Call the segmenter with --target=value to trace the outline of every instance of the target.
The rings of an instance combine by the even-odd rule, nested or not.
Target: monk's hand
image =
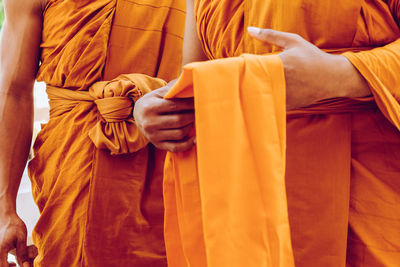
[[[284,51],[279,54],[282,61],[284,69],[286,82],[286,97],[287,109],[293,109],[307,106],[323,99],[338,97],[359,97],[366,96],[371,94],[367,83],[345,56],[328,54],[296,34],[277,31],[269,29],[262,29],[254,27],[248,27],[249,34],[260,41],[276,46]]]
[[[137,127],[143,133],[146,138],[158,148],[172,152],[179,152],[188,150],[195,144],[195,137],[190,135],[194,125],[194,102],[193,98],[174,99],[163,99],[174,83],[174,81],[166,85],[166,86],[148,93],[136,101],[134,109],[134,116]]]
[[[0,212],[0,267],[9,267],[9,264],[7,260],[8,256],[8,252],[16,248],[16,252],[18,264],[23,267],[28,267],[30,266],[27,247],[26,243],[27,237],[27,231],[26,227],[24,223],[18,216],[15,212],[5,213]]]

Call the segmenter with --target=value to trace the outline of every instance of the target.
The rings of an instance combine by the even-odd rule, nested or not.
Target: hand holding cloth
[[[190,64],[185,66],[181,77],[165,98],[194,96],[195,102],[196,130],[197,146],[190,151],[167,154],[164,177],[165,225],[165,235],[168,263],[172,266],[216,266],[280,266],[285,267],[294,266],[289,229],[285,185],[285,132],[286,118],[285,95],[285,82],[281,60],[275,55],[264,56],[244,55],[240,57]]]

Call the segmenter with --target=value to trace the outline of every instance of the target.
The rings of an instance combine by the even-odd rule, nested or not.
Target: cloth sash
[[[48,86],[46,90],[49,96],[50,110],[50,118],[58,117],[68,112],[81,103],[95,104],[99,114],[97,124],[89,131],[88,135],[98,149],[108,149],[111,154],[123,154],[135,152],[147,145],[148,141],[138,130],[134,122],[132,114],[135,101],[145,94],[166,84],[163,80],[145,75],[141,74],[129,74],[127,75],[122,75],[111,81],[103,81],[95,83],[89,88],[89,91],[75,91],[56,87]]]

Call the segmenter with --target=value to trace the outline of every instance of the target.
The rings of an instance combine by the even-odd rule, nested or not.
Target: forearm
[[[8,92],[5,90],[0,90],[0,116],[2,125],[0,129],[0,211],[7,212],[15,212],[15,202],[19,185],[26,163],[29,153],[32,133],[33,117],[33,99],[32,94],[24,95],[19,95]]]
[[[43,0],[4,0],[5,18],[1,34],[0,43],[0,123],[1,121],[0,133],[0,212],[15,211],[15,201],[20,181],[27,159],[30,147],[33,121],[33,84],[35,79],[38,66],[39,56],[39,45],[41,39]]]
[[[194,0],[186,0],[186,9],[187,11],[185,25],[185,32],[184,37],[183,48],[182,67],[187,64],[193,62],[198,61],[202,61],[207,60],[201,45],[197,32],[194,10]]]
[[[337,84],[338,94],[334,97],[344,97],[353,98],[364,97],[368,96],[372,94],[368,84],[366,80],[346,57],[339,55],[336,57],[336,61],[332,61],[336,68],[339,69],[337,80]]]

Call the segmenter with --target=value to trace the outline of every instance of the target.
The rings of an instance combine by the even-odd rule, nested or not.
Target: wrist
[[[338,62],[338,68],[342,71],[338,80],[342,81],[340,87],[339,85],[340,91],[340,96],[350,98],[365,97],[371,95],[370,87],[367,82],[361,74],[345,56],[338,55],[338,60],[340,56],[340,62]]]
[[[8,195],[0,195],[0,216],[6,215],[9,214],[16,213],[16,198]]]

